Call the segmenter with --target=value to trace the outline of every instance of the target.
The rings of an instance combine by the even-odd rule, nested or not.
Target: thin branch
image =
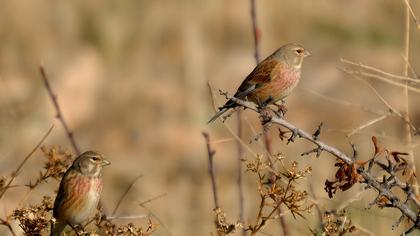
[[[60,107],[57,100],[57,97],[54,92],[49,82],[47,74],[43,66],[41,65],[39,69],[40,69],[41,76],[43,80],[44,84],[45,87],[49,95],[54,107],[56,111],[56,118],[59,119],[68,137],[70,142],[74,149],[77,155],[81,154],[74,138],[74,134],[73,133],[69,128],[65,120]]]
[[[409,12],[414,20],[418,29],[420,30],[420,21],[415,14],[409,2],[409,0],[404,0],[407,8]]]
[[[17,234],[16,234],[11,226],[9,221],[8,220],[0,219],[0,225],[3,225],[7,227],[13,236],[17,236]]]
[[[161,198],[166,196],[168,194],[164,193],[161,193],[163,194],[160,194],[145,201],[139,203],[139,205],[143,206],[144,205],[149,203],[153,201]]]
[[[239,218],[240,222],[244,222],[244,196],[243,179],[242,160],[244,155],[244,151],[243,147],[240,142],[236,139],[237,151],[237,183],[238,187],[239,209]],[[238,110],[237,115],[237,136],[241,139],[242,139],[243,129],[243,125],[242,114],[241,110]],[[242,235],[245,236],[245,231],[243,228],[242,233],[243,231]]]
[[[150,215],[134,215],[130,216],[110,216],[106,218],[109,220],[117,219],[120,220],[130,220],[143,219],[148,217]]]
[[[218,197],[216,184],[214,170],[213,162],[213,158],[215,154],[215,150],[212,149],[210,145],[210,138],[208,133],[204,132],[202,132],[203,137],[204,136],[206,143],[207,150],[208,156],[208,165],[209,163],[208,169],[211,180],[212,186],[213,197],[215,209],[218,209],[219,207]]]
[[[256,2],[255,0],[251,0],[251,16],[253,33],[254,41],[254,55],[257,65],[260,61],[259,50],[260,33],[257,22],[256,9]]]
[[[395,79],[405,81],[405,82],[408,81],[415,84],[420,83],[420,80],[413,78],[409,77],[408,74],[403,76],[394,74],[387,72],[386,72],[375,67],[369,66],[359,62],[359,63],[351,61],[347,59],[341,58],[341,62],[354,66],[370,71],[372,71],[382,75],[385,76]]]
[[[404,88],[406,87],[406,85],[405,84],[396,82],[392,80],[376,74],[360,71],[356,71],[345,69],[340,69],[344,72],[351,75],[358,75],[367,77],[377,79],[392,85],[397,87]],[[420,89],[415,88],[415,87],[408,86],[407,87],[408,90],[412,92],[419,93],[420,93]]]
[[[409,66],[410,40],[410,11],[411,9],[409,0],[405,0],[406,5],[405,18],[405,25],[404,48],[404,54],[403,56],[406,62],[404,64],[404,70],[403,72],[404,76],[408,76],[409,72]],[[405,131],[405,138],[406,144],[409,148],[408,152],[408,156],[411,162],[413,172],[415,175],[416,171],[413,148],[412,150],[410,147],[412,144],[412,136],[410,127],[407,123],[404,127]],[[404,117],[407,122],[410,122],[409,109],[409,96],[408,89],[409,87],[406,81],[405,86],[403,91],[403,95],[405,100],[404,107]],[[414,188],[415,195],[419,195],[419,188]],[[413,178],[414,180],[414,184],[417,185],[417,178]]]
[[[166,231],[167,231],[168,235],[172,236],[173,235],[169,229],[164,223],[157,215],[152,212],[150,208],[145,205],[153,201],[162,197],[166,196],[166,193],[164,193],[157,196],[139,203],[139,206],[143,208],[148,211],[149,215],[153,216]]]
[[[387,118],[389,116],[385,115],[382,115],[363,124],[358,127],[354,128],[351,132],[346,135],[348,137],[349,137],[362,130],[370,126],[374,125],[374,124]]]
[[[352,77],[362,82],[369,87],[380,100],[388,109],[389,113],[389,115],[393,115],[398,117],[399,118],[405,123],[410,126],[412,130],[415,134],[419,134],[420,132],[409,120],[407,120],[405,116],[395,108],[388,102],[386,100],[370,83],[363,79],[355,75]],[[377,115],[385,115],[380,113]]]
[[[13,173],[12,171],[11,177],[9,181],[3,188],[1,193],[0,194],[0,200],[4,194],[10,186],[25,164],[33,154],[42,144],[49,135],[53,129],[55,125],[51,125],[51,126],[38,143],[24,159],[19,165],[15,171]]]
[[[120,198],[111,215],[115,215],[122,202],[130,190],[134,185],[137,181],[139,179],[144,176],[142,175],[138,175],[137,177],[133,179],[133,180],[130,184],[126,189],[125,191]],[[109,219],[109,218],[110,217],[106,218]]]

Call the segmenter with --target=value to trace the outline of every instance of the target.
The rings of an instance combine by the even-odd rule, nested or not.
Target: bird
[[[77,225],[80,225],[90,219],[95,214],[99,202],[102,189],[102,168],[110,164],[110,162],[103,158],[103,155],[95,151],[86,151],[77,157],[69,168],[65,173],[60,183],[59,189],[54,203],[53,214],[55,221],[52,225],[50,236],[59,236],[66,226],[68,224],[73,227]]]
[[[259,63],[240,85],[233,97],[253,102],[259,106],[262,107],[272,104],[274,104],[288,96],[297,85],[301,76],[301,69],[304,58],[311,56],[311,53],[302,46],[294,43],[290,43],[282,46],[275,51],[269,56]],[[238,106],[239,105],[230,98],[223,106],[219,107],[219,111],[209,120],[207,124],[211,123],[227,111]]]

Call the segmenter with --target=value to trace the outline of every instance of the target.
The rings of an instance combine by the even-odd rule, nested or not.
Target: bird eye
[[[299,54],[303,53],[303,49],[296,49],[296,53]]]
[[[100,160],[100,158],[95,156],[91,158],[93,159],[91,160],[98,161]]]

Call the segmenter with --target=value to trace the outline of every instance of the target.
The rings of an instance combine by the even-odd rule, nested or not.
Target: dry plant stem
[[[415,22],[418,29],[420,30],[420,20],[418,19],[410,5],[409,0],[404,0],[404,1],[406,5],[407,10],[408,10]]]
[[[369,66],[359,62],[359,63],[351,61],[347,59],[341,58],[341,62],[354,66],[355,66],[368,71],[372,71],[382,75],[385,76],[395,79],[400,80],[407,82],[407,81],[413,83],[420,83],[420,80],[413,78],[408,76],[408,74],[403,76],[399,75],[391,74],[393,73],[386,72],[375,67]]]
[[[172,236],[173,234],[171,232],[163,222],[157,215],[152,212],[150,208],[146,206],[146,204],[154,200],[164,196],[167,194],[165,193],[153,198],[140,203],[139,206],[143,208],[148,211],[149,215],[153,216],[166,231],[168,234],[168,235]]]
[[[244,150],[240,142],[238,140],[236,141],[237,147],[237,178],[238,191],[239,203],[239,220],[244,223],[244,192],[243,188],[242,163],[242,159],[244,155]],[[242,139],[243,127],[242,117],[242,113],[241,110],[238,110],[237,115],[237,136],[241,139]],[[246,235],[245,230],[242,231],[242,235]]]
[[[11,226],[9,221],[7,220],[0,219],[0,225],[3,225],[7,227],[13,236],[17,236],[17,234],[16,234]]]
[[[257,22],[256,11],[256,0],[250,0],[251,6],[251,15],[252,25],[254,40],[254,56],[256,60],[257,64],[258,64],[260,60],[259,49],[259,30]]]
[[[208,156],[208,161],[209,165],[208,169],[211,180],[212,186],[213,197],[214,201],[215,209],[219,208],[219,206],[217,190],[215,179],[214,169],[213,162],[213,158],[215,154],[215,150],[212,149],[210,145],[210,138],[208,133],[206,132],[202,132],[203,137],[204,136],[206,143],[207,150]]]
[[[374,124],[387,118],[389,116],[387,115],[383,115],[379,117],[378,117],[367,122],[359,126],[354,129],[349,133],[345,136],[349,137],[370,126],[374,125]]]
[[[408,61],[404,63],[404,76],[408,77],[409,69],[409,63],[407,63],[409,60],[410,38],[410,0],[405,0],[406,5],[405,18],[405,33],[404,54],[404,58]],[[408,147],[408,156],[411,162],[413,172],[416,173],[414,154],[412,147],[411,149],[412,141],[412,136],[410,126],[406,124],[404,127],[405,131],[405,140]],[[405,86],[403,93],[405,101],[404,105],[404,116],[406,121],[410,122],[409,111],[409,102],[408,87],[408,83],[406,80]],[[419,196],[419,189],[416,187],[414,187],[415,194]],[[414,181],[413,185],[417,185],[417,179],[415,176]]]
[[[0,200],[4,194],[10,186],[14,180],[15,178],[20,172],[24,165],[33,154],[42,144],[49,135],[53,129],[54,127],[54,125],[52,125],[44,135],[38,143],[32,150],[24,159],[19,165],[15,171],[13,173],[12,171],[11,177],[9,181],[3,188],[1,193],[0,194]]]
[[[399,118],[405,123],[410,126],[411,130],[416,134],[420,133],[419,129],[418,129],[408,120],[406,118],[403,114],[396,109],[390,105],[376,89],[367,81],[353,74],[353,78],[354,78],[359,80],[366,84],[375,94],[388,109],[388,111],[387,112],[389,116],[393,115]],[[370,112],[375,113],[379,115],[386,115],[382,112],[380,112],[369,109]],[[347,74],[348,70],[344,69],[340,69]],[[362,110],[364,110],[363,108],[362,106]]]
[[[371,89],[372,89],[375,94],[384,104],[388,108],[387,110],[375,109],[371,108],[358,104],[353,103],[348,101],[325,95],[309,89],[303,89],[306,91],[314,95],[326,100],[343,106],[347,106],[357,108],[363,111],[378,115],[377,121],[383,120],[379,118],[385,116],[387,117],[394,116],[401,119],[405,123],[410,126],[414,133],[418,133],[420,132],[411,122],[407,121],[405,117],[397,110],[390,105],[379,93],[375,88],[366,81],[360,78],[355,78],[363,82]],[[360,127],[352,130],[358,129],[356,132],[360,134]],[[347,135],[349,136],[353,135],[352,131]],[[366,128],[365,126],[361,128]],[[380,136],[376,134],[375,136]],[[373,124],[368,124],[371,125]]]
[[[260,61],[259,45],[260,41],[260,32],[258,26],[256,12],[256,0],[250,0],[251,8],[251,14],[252,26],[254,41],[254,55],[256,63],[257,65]],[[288,235],[289,235],[287,226],[283,212],[283,211],[280,205],[279,205],[278,209],[279,217],[280,224],[283,231],[283,235],[287,236]],[[269,159],[272,154],[271,139],[268,132],[263,131],[264,137],[264,142],[269,158],[268,156]]]
[[[48,77],[45,70],[43,66],[41,64],[40,69],[41,77],[42,77],[44,84],[50,97],[54,107],[56,111],[56,116],[60,121],[68,137],[70,142],[74,149],[77,155],[80,155],[80,152],[75,140],[73,132],[70,130],[65,120],[60,107],[57,100],[57,97],[54,92],[49,82]]]
[[[348,74],[353,75],[358,75],[376,79],[380,80],[394,86],[402,88],[408,87],[407,88],[410,92],[420,93],[420,89],[411,86],[407,86],[405,85],[407,84],[403,83],[396,82],[383,76],[378,75],[373,73],[366,72],[358,70],[358,71],[351,70],[345,69],[340,69],[343,71]]]
[[[133,181],[132,181],[123,194],[120,198],[116,206],[112,212],[112,214],[114,217],[116,213],[122,202],[130,190],[134,185],[137,181],[139,179],[144,176],[142,175],[137,176]],[[108,219],[110,219],[109,216]]]

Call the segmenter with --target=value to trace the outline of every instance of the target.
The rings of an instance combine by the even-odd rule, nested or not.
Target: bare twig
[[[161,193],[163,194],[160,194],[147,200],[140,202],[139,205],[142,206],[149,203],[153,201],[161,198],[166,196],[167,194],[165,193]]]
[[[415,14],[409,2],[409,0],[404,0],[404,1],[406,5],[407,10],[408,10],[415,22],[418,29],[420,30],[420,20],[418,18]]]
[[[374,125],[374,124],[387,118],[389,116],[385,115],[382,115],[367,122],[355,128],[349,133],[348,132],[347,137],[349,137],[362,130],[370,126]]]
[[[24,165],[33,154],[42,144],[49,135],[53,129],[54,127],[54,125],[52,125],[44,135],[38,143],[31,151],[22,161],[14,172],[12,172],[9,182],[3,187],[1,192],[0,195],[0,200],[4,194],[10,186],[15,178],[19,173],[23,167]]]
[[[358,75],[376,79],[380,80],[396,87],[405,88],[406,85],[403,83],[396,82],[392,80],[376,74],[362,71],[357,71],[345,69],[340,69],[344,72],[351,75]],[[407,89],[412,92],[419,93],[420,93],[420,89],[411,86],[407,86]]]
[[[211,180],[212,185],[213,197],[214,201],[215,209],[219,208],[219,206],[217,190],[215,178],[215,176],[213,164],[213,158],[215,154],[215,150],[212,149],[210,145],[210,138],[208,133],[206,132],[202,132],[202,134],[204,137],[206,142],[208,157],[208,162],[209,166],[208,169]]]
[[[259,51],[260,31],[258,27],[256,12],[256,2],[255,0],[251,0],[251,14],[252,26],[254,41],[254,56],[257,64],[258,64],[260,60]]]
[[[414,126],[404,115],[395,108],[388,102],[386,100],[370,83],[363,79],[355,75],[352,76],[354,76],[353,78],[357,79],[367,85],[381,101],[388,109],[387,113],[371,110],[370,111],[370,112],[375,113],[382,116],[388,113],[388,116],[395,116],[399,118],[405,123],[410,126],[411,130],[415,133],[413,134],[418,134],[420,133],[419,129]]]
[[[144,176],[142,175],[138,175],[137,177],[133,179],[133,180],[122,195],[117,203],[117,204],[112,212],[112,214],[114,217],[116,213],[122,202],[130,190],[134,185],[137,181],[139,179]],[[108,218],[109,220],[109,217]]]
[[[244,198],[243,179],[242,160],[244,155],[244,151],[243,147],[240,142],[236,139],[237,149],[237,183],[238,187],[239,209],[239,218],[240,222],[244,222]],[[237,115],[237,134],[240,139],[242,139],[243,129],[242,113],[241,110],[238,110]],[[245,236],[245,231],[243,228],[243,236]]]
[[[143,219],[148,217],[150,215],[133,215],[129,216],[110,216],[106,218],[109,220],[117,219],[120,220],[128,220]]]
[[[394,74],[384,71],[372,66],[369,66],[359,62],[359,63],[351,61],[347,59],[341,58],[341,62],[345,63],[346,64],[358,67],[365,70],[375,72],[378,74],[394,79],[400,80],[406,82],[410,82],[416,84],[420,83],[420,80],[413,78],[408,76],[408,74],[403,76]]]
[[[56,111],[56,115],[57,119],[59,119],[68,137],[70,142],[74,149],[77,155],[81,154],[74,138],[74,134],[73,133],[69,128],[65,120],[60,107],[57,100],[57,96],[55,94],[49,82],[48,77],[45,70],[43,66],[41,65],[39,69],[40,69],[41,76],[43,80],[45,86]]]
[[[404,76],[408,76],[409,72],[409,65],[408,60],[409,62],[410,39],[410,9],[412,13],[409,0],[405,0],[406,5],[405,14],[405,25],[404,48],[404,57],[406,61],[404,64],[404,70],[403,72]],[[413,173],[416,173],[416,170],[413,149],[410,148],[412,144],[412,136],[410,127],[407,123],[404,127],[405,131],[405,138],[406,144],[409,148],[408,152],[408,156],[411,162]],[[409,108],[409,102],[408,83],[406,82],[404,87],[403,94],[405,100],[404,107],[404,116],[406,121],[410,123]],[[416,195],[419,195],[419,190],[416,186],[414,189]],[[417,184],[417,179],[413,178],[415,186]]]
[[[148,200],[142,202],[138,205],[148,211],[149,215],[153,216],[166,231],[167,231],[168,235],[172,236],[173,235],[169,229],[159,217],[155,214],[154,214],[150,208],[146,206],[146,204],[154,200],[166,195],[167,194],[162,194],[158,196]]]
[[[7,227],[12,235],[15,236],[17,236],[17,234],[16,234],[11,226],[9,221],[8,220],[0,219],[0,225],[3,225]]]

